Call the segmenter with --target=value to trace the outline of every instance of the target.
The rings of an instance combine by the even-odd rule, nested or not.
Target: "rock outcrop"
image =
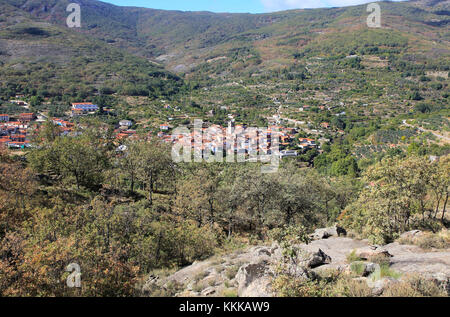
[[[407,239],[411,239],[419,237],[423,235],[423,232],[419,230],[411,230],[413,231],[406,232],[400,235],[400,238]]]
[[[236,281],[238,284],[238,297],[270,297],[273,295],[271,289],[272,274],[269,262],[265,259],[261,259],[259,262],[255,263],[246,264],[241,266],[236,276]]]
[[[367,240],[358,240],[333,236],[326,239],[315,240],[308,244],[297,245],[301,258],[293,260],[283,258],[283,250],[279,245],[251,247],[245,250],[240,250],[230,254],[194,263],[165,278],[150,276],[144,288],[151,289],[157,287],[169,290],[174,285],[179,285],[182,289],[177,289],[174,295],[179,296],[222,296],[231,294],[242,297],[269,297],[275,295],[271,287],[276,265],[283,263],[289,274],[297,278],[314,279],[317,272],[328,269],[338,269],[344,272],[350,272],[350,265],[347,260],[347,256],[354,251],[361,259],[384,258],[390,262],[392,270],[404,274],[416,273],[434,281],[449,293],[450,285],[450,250],[426,251],[417,246],[394,243],[383,246],[371,246]],[[365,262],[363,271],[359,279],[366,281],[373,290],[373,295],[379,296],[387,286],[397,282],[391,278],[383,278],[374,282],[370,277],[377,267],[376,263]]]
[[[372,245],[374,246],[369,246],[357,249],[355,252],[355,255],[360,258],[366,260],[368,260],[372,258],[384,257],[389,258],[393,256],[384,248],[380,246]]]
[[[326,239],[330,237],[335,237],[346,236],[347,234],[346,230],[343,228],[336,225],[336,226],[333,227],[316,229],[309,237],[313,240],[317,240]]]
[[[319,250],[311,255],[306,264],[307,267],[310,268],[315,268],[326,264],[330,264],[332,261],[331,257],[326,254],[320,249]]]
[[[383,278],[376,281],[371,281],[371,279],[367,279],[367,282],[368,286],[372,289],[372,295],[374,296],[378,296],[382,295],[385,289],[394,284],[399,283],[397,279],[389,277],[385,277],[387,278]]]

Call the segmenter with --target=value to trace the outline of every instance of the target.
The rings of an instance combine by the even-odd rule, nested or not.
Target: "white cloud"
[[[315,8],[328,7],[338,7],[356,5],[374,2],[377,2],[373,0],[261,0],[262,3],[266,11],[270,12],[291,9]]]

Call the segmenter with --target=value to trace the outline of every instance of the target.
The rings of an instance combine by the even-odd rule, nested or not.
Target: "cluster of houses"
[[[31,146],[30,141],[30,133],[31,127],[30,123],[37,119],[36,113],[21,113],[17,115],[0,114],[0,146],[12,148],[27,148]],[[76,116],[88,114],[96,111],[100,108],[96,105],[91,103],[72,103],[72,109],[71,107],[72,116]],[[52,122],[59,127],[62,135],[66,135],[74,130],[74,123],[58,118],[51,118]],[[10,102],[27,107],[28,104],[24,101],[20,100],[13,100]]]
[[[176,134],[172,133],[173,127],[167,123],[160,124],[158,137],[165,142],[173,144],[178,143],[185,147],[193,149],[201,149],[203,153],[216,153],[220,151],[231,151],[237,154],[253,155],[251,154],[267,155],[272,153],[275,138],[277,147],[280,151],[280,157],[297,156],[299,151],[304,151],[311,148],[319,148],[314,139],[305,138],[296,139],[297,129],[293,128],[280,126],[274,123],[267,128],[249,128],[244,125],[236,125],[231,117],[227,128],[205,122],[200,129],[190,129],[186,128],[186,132]],[[10,148],[23,148],[30,147],[30,123],[36,119],[36,115],[32,113],[22,113],[11,118],[8,114],[0,114],[0,146],[6,146]],[[131,129],[135,123],[130,120],[121,120],[115,132],[115,138],[119,146],[127,138],[138,138],[136,131]],[[89,114],[98,111],[99,107],[92,103],[85,102],[81,103],[72,103],[71,112],[72,117]],[[59,127],[61,135],[67,135],[75,129],[75,123],[59,118],[51,118],[52,123]]]
[[[134,125],[133,121],[129,120],[121,120],[119,123],[119,128],[114,131],[116,140],[120,142],[122,140],[127,139],[131,137],[137,137],[137,134],[135,130],[129,129]]]
[[[160,127],[162,131],[158,133],[158,137],[168,143],[175,143],[180,144],[183,148],[200,149],[204,154],[209,152],[214,154],[218,151],[231,151],[237,154],[250,154],[267,155],[271,154],[274,140],[277,139],[278,146],[281,157],[297,156],[299,151],[291,150],[287,150],[287,148],[292,148],[295,140],[295,136],[298,132],[296,128],[283,127],[277,126],[270,126],[264,129],[248,128],[242,125],[236,125],[230,120],[228,127],[223,127],[219,125],[211,125],[197,129],[190,130],[186,128],[186,132],[174,133],[170,134],[165,131],[170,130],[165,125]],[[312,148],[317,148],[318,146],[314,140],[301,137],[298,148],[302,151]]]
[[[30,122],[36,119],[35,113],[22,113],[18,115],[10,116],[7,114],[0,114],[0,146],[12,148],[25,148],[30,147],[29,132]]]
[[[52,122],[56,125],[59,126],[60,131],[60,135],[66,135],[73,131],[74,125],[74,123],[58,118],[52,118]]]

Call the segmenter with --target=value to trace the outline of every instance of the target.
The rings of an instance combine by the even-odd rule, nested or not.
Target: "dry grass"
[[[359,256],[356,255],[356,250],[353,250],[351,253],[346,256],[347,263],[351,263],[359,261],[363,261],[362,260]]]
[[[370,262],[378,264],[381,266],[385,266],[389,267],[390,263],[390,258],[387,256],[383,254],[379,254],[377,255],[369,256],[367,260]]]
[[[417,275],[412,275],[405,278],[405,280],[398,283],[393,284],[387,287],[383,293],[383,297],[445,297],[447,296],[446,292],[433,281],[424,279]]]
[[[175,281],[170,281],[164,286],[166,287],[162,287],[156,284],[154,284],[145,292],[145,296],[152,297],[172,297],[184,289],[184,285],[180,284]]]
[[[337,297],[372,297],[372,290],[368,287],[366,282],[364,281],[351,279],[350,277],[344,277],[337,280],[336,284],[331,288],[330,295]]]
[[[417,237],[411,237],[401,238],[397,240],[400,244],[416,245],[424,249],[446,249],[450,248],[450,230],[444,229],[437,233],[433,233],[427,232]]]
[[[236,289],[234,288],[230,288],[232,289],[224,289],[222,292],[222,297],[238,297],[238,293]]]
[[[311,280],[290,277],[286,275],[280,275],[274,280],[273,287],[275,289],[279,296],[286,297],[368,297],[372,296],[372,291],[364,280],[359,280],[353,279],[351,275],[348,275],[338,271],[332,270],[319,272],[317,279]]]
[[[200,281],[207,277],[209,274],[208,272],[204,271],[202,272],[201,272],[196,275],[195,274],[194,281],[196,282]]]
[[[351,262],[350,268],[352,273],[353,273],[357,276],[362,276],[365,270],[366,266],[366,265],[364,262],[360,261],[356,261],[352,263]]]
[[[240,267],[239,265],[234,265],[226,269],[225,275],[227,278],[231,280],[234,279]]]
[[[389,264],[383,263],[385,264],[380,264],[380,270],[377,270],[368,277],[372,279],[372,281],[376,281],[381,279],[383,278],[390,277],[395,279],[399,279],[402,275],[402,274],[390,268]]]

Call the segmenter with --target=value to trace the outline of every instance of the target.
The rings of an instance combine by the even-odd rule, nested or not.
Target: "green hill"
[[[236,106],[245,109],[255,106],[273,106],[272,100],[276,98],[288,104],[299,105],[307,103],[315,105],[344,106],[348,114],[371,116],[375,118],[381,115],[395,116],[409,111],[420,102],[429,102],[432,109],[443,109],[448,102],[448,74],[450,62],[449,1],[381,2],[382,16],[382,28],[372,29],[366,26],[366,6],[288,11],[266,14],[221,14],[206,12],[187,12],[116,6],[93,0],[80,0],[83,27],[70,29],[65,26],[67,0],[3,0],[1,6],[2,74],[9,77],[3,84],[4,92],[9,94],[21,91],[25,93],[41,90],[55,96],[62,94],[86,96],[100,91],[130,95],[170,96],[178,92],[183,80],[190,82],[190,87],[205,88],[192,90],[188,98],[205,110],[212,105]],[[370,108],[362,109],[360,104],[370,104]],[[177,74],[166,72],[163,67]]]
[[[166,71],[162,67],[147,60],[128,53],[98,39],[46,21],[32,16],[26,12],[4,3],[0,8],[0,74],[3,80],[0,86],[2,96],[12,96],[16,94],[39,95],[43,97],[74,97],[80,99],[102,92],[109,94],[116,93],[126,95],[160,96],[173,94],[180,88],[183,82],[181,78]]]

